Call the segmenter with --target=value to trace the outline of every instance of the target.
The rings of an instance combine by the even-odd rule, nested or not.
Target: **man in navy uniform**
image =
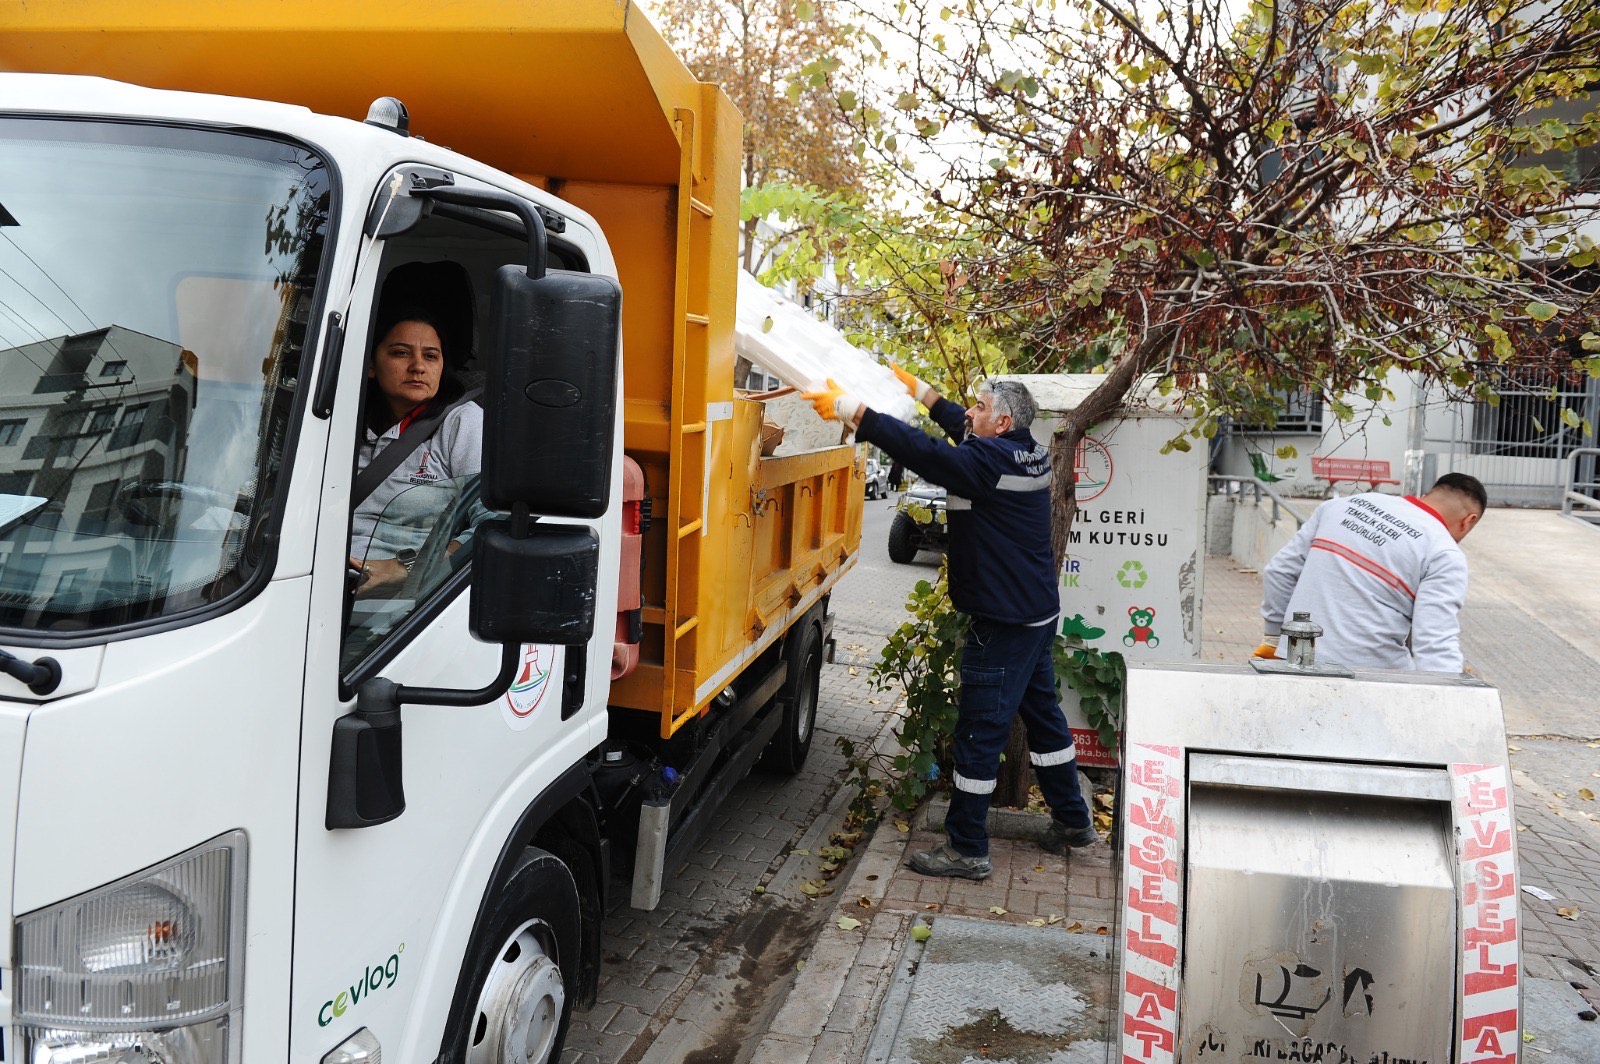
[[[873,410],[829,381],[827,389],[805,394],[821,416],[844,423],[918,475],[947,490],[949,589],[954,606],[973,618],[961,658],[961,688],[954,747],[955,770],[945,845],[913,854],[909,866],[922,874],[982,879],[992,874],[985,818],[1014,718],[1020,713],[1027,732],[1030,758],[1053,818],[1042,847],[1057,854],[1099,842],[1079,786],[1073,739],[1058,700],[1052,654],[1059,605],[1050,542],[1050,461],[1048,449],[1030,436],[1037,405],[1021,383],[1002,381],[983,385],[973,408],[965,409],[897,366],[896,375],[956,445],[933,439],[919,430]]]

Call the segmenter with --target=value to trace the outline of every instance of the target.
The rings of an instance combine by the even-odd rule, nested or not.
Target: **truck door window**
[[[437,460],[432,437],[420,443],[369,498],[353,502],[349,618],[344,635],[340,668],[347,682],[356,682],[378,668],[466,584],[472,526],[489,515],[479,501],[478,476],[439,476],[452,471]],[[380,295],[369,331],[368,358],[377,358],[378,332],[413,310],[432,319],[449,362],[440,378],[452,378],[470,393],[482,386],[482,364],[478,347],[487,330],[489,296],[495,272],[503,265],[526,260],[526,243],[504,219],[483,211],[439,211],[402,235],[386,239],[380,269]],[[372,416],[371,404],[386,402],[385,394],[369,382],[356,447],[362,468],[377,451],[368,431],[395,434],[398,409]],[[552,254],[552,265],[582,269],[574,254],[557,249]],[[474,409],[466,421],[481,424],[481,411]],[[410,567],[402,575],[394,558]]]
[[[329,226],[331,177],[325,162],[303,147],[254,135],[145,124],[0,118],[0,352],[0,466],[10,474],[0,486],[0,630],[81,638],[83,633],[159,621],[208,608],[249,584],[267,563],[281,474],[286,470],[303,353]]]

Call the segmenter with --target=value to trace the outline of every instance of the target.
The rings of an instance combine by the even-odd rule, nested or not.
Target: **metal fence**
[[[1488,381],[1499,402],[1445,400],[1434,395],[1424,406],[1421,483],[1424,488],[1445,472],[1468,473],[1483,482],[1493,504],[1561,507],[1574,470],[1579,479],[1594,481],[1598,451],[1593,427],[1600,423],[1600,381],[1582,372],[1502,366],[1479,367],[1479,379]]]
[[[1600,447],[1575,448],[1568,457],[1568,474],[1562,500],[1562,511],[1564,515],[1575,516],[1592,523],[1600,524],[1600,474],[1596,468],[1596,461],[1600,456]]]

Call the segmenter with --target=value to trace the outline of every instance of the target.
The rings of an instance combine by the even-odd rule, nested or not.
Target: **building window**
[[[113,360],[105,363],[100,373],[100,377],[120,377],[126,370],[128,364],[126,360]]]
[[[1475,402],[1471,446],[1474,454],[1555,459],[1564,459],[1576,447],[1587,446],[1580,426],[1568,426],[1562,419],[1563,408],[1584,415],[1597,382],[1588,381],[1581,372],[1522,367],[1483,366],[1479,372],[1490,375],[1492,386],[1499,399],[1497,405],[1484,401]]]
[[[1262,434],[1320,434],[1323,430],[1323,399],[1320,392],[1307,388],[1294,391],[1278,393],[1278,410],[1276,418],[1271,424],[1236,423],[1236,432]]]
[[[0,421],[0,446],[8,446],[17,444],[20,440],[26,424],[26,419],[14,419],[10,420]]]
[[[1544,166],[1565,181],[1569,188],[1575,191],[1600,191],[1600,143],[1564,150],[1556,149],[1522,154],[1512,164],[1519,168]],[[1532,126],[1551,119],[1561,121],[1569,128],[1576,128],[1600,106],[1600,87],[1566,100],[1562,100],[1531,110],[1517,120],[1517,125]]]
[[[116,407],[111,407],[96,409],[92,414],[87,430],[88,434],[97,434],[110,431],[116,419]]]
[[[104,533],[111,515],[112,505],[120,485],[119,481],[113,480],[99,483],[91,488],[84,510],[76,526],[77,535],[81,536]]]
[[[119,424],[107,445],[108,450],[130,446],[139,440],[149,406],[149,403],[128,407],[123,413]]]

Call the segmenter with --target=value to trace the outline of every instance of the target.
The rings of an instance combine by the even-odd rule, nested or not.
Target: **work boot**
[[[1040,844],[1045,851],[1058,855],[1065,855],[1069,849],[1077,849],[1092,846],[1101,842],[1100,837],[1091,824],[1080,828],[1071,828],[1059,821],[1052,819],[1050,826]]]
[[[916,872],[931,876],[949,876],[983,881],[992,874],[992,865],[988,858],[963,856],[946,843],[935,849],[914,852],[907,865]]]

